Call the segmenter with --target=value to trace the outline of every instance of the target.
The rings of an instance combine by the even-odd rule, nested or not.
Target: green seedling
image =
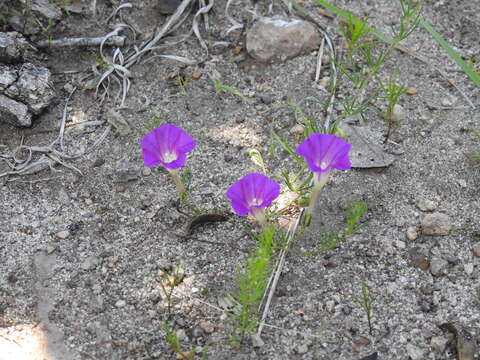
[[[166,299],[167,305],[167,310],[170,315],[174,298],[173,293],[176,287],[183,281],[184,275],[183,271],[180,266],[181,265],[176,265],[173,269],[173,273],[169,274],[167,270],[159,270],[159,274],[161,278],[160,280],[160,284],[162,291],[162,296]]]
[[[397,119],[394,110],[397,103],[400,97],[405,94],[407,88],[399,85],[395,77],[391,76],[383,85],[384,97],[387,101],[387,108],[383,115],[385,121],[388,127],[385,142],[388,140],[394,127],[399,125],[402,119]]]
[[[186,360],[193,359],[196,353],[197,352],[193,349],[189,351],[184,351],[182,347],[179,339],[175,332],[171,329],[165,320],[163,323],[163,329],[165,333],[166,339],[172,351],[176,353],[178,360]]]
[[[370,336],[373,334],[372,318],[373,304],[375,300],[371,297],[369,288],[364,278],[359,278],[361,285],[361,298],[354,295],[354,301],[363,309],[366,314],[369,327]]]
[[[236,311],[232,316],[233,321],[237,332],[231,336],[232,345],[240,345],[244,343],[246,335],[251,334],[259,322],[259,316],[258,309],[267,285],[267,281],[271,271],[271,260],[274,253],[274,246],[275,226],[267,226],[261,234],[257,237],[258,243],[256,249],[250,252],[246,263],[240,273],[237,279],[239,290],[233,297],[238,303]]]
[[[227,92],[238,97],[243,101],[247,100],[245,96],[244,96],[236,89],[232,87],[225,85],[221,82],[221,76],[219,72],[215,70],[213,72],[209,74],[210,77],[214,84],[214,87],[217,94],[224,93],[222,92]]]

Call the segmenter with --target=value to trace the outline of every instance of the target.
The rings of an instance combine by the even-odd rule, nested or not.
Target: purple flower
[[[341,170],[347,170],[351,168],[351,165],[348,154],[352,146],[344,140],[334,135],[315,133],[313,133],[298,146],[295,152],[306,159],[309,169],[316,173],[322,173],[330,171],[333,168]]]
[[[168,169],[173,170],[180,168],[185,164],[186,158],[186,154],[194,149],[196,145],[195,140],[181,129],[172,124],[164,124],[149,133],[143,137],[140,143],[145,166],[150,167],[160,164]]]
[[[236,214],[242,216],[249,214],[254,214],[260,221],[262,217],[263,219],[264,209],[270,205],[274,199],[278,197],[280,193],[280,187],[278,183],[259,173],[252,173],[245,176],[234,184],[227,190],[226,195],[232,202],[232,207]]]

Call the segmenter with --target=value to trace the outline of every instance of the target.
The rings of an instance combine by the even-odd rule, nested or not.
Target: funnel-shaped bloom
[[[264,214],[265,210],[280,193],[280,185],[274,181],[263,175],[258,173],[252,173],[245,176],[234,184],[227,190],[226,195],[231,201],[233,209],[237,215],[243,216],[249,214],[254,215],[260,223],[265,224],[265,219]]]
[[[351,165],[348,154],[352,146],[344,140],[334,135],[315,133],[313,133],[298,146],[295,152],[305,158],[311,171],[318,173],[328,172],[333,168],[341,170],[347,170],[351,168]]]
[[[329,171],[333,169],[346,170],[350,169],[351,165],[348,154],[350,150],[351,146],[348,142],[334,135],[313,133],[296,148],[296,153],[305,158],[308,166],[314,174],[314,186],[311,194],[310,203],[306,212],[305,224],[309,225],[319,193],[328,180],[329,175]]]
[[[142,153],[145,166],[150,167],[160,164],[168,169],[173,170],[180,168],[186,163],[186,154],[194,149],[196,145],[195,140],[181,129],[172,124],[164,124],[149,133],[143,137],[140,143],[142,149]]]

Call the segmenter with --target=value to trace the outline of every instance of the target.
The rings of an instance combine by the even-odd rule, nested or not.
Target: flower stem
[[[186,197],[186,190],[184,185],[177,171],[175,170],[169,170],[171,176],[173,180],[177,187],[179,194],[181,200],[184,200]]]
[[[314,186],[312,191],[309,205],[306,211],[306,221],[305,223],[307,227],[310,224],[314,209],[315,209],[316,203],[320,192],[328,180],[329,176],[329,172],[325,172],[321,173],[315,173],[314,176]]]

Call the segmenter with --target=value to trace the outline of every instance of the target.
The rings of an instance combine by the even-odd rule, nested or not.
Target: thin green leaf
[[[460,56],[442,37],[435,29],[422,19],[420,19],[420,25],[424,27],[425,29],[435,40],[455,62],[462,70],[476,85],[476,86],[480,87],[480,74],[472,67],[463,60]]]

